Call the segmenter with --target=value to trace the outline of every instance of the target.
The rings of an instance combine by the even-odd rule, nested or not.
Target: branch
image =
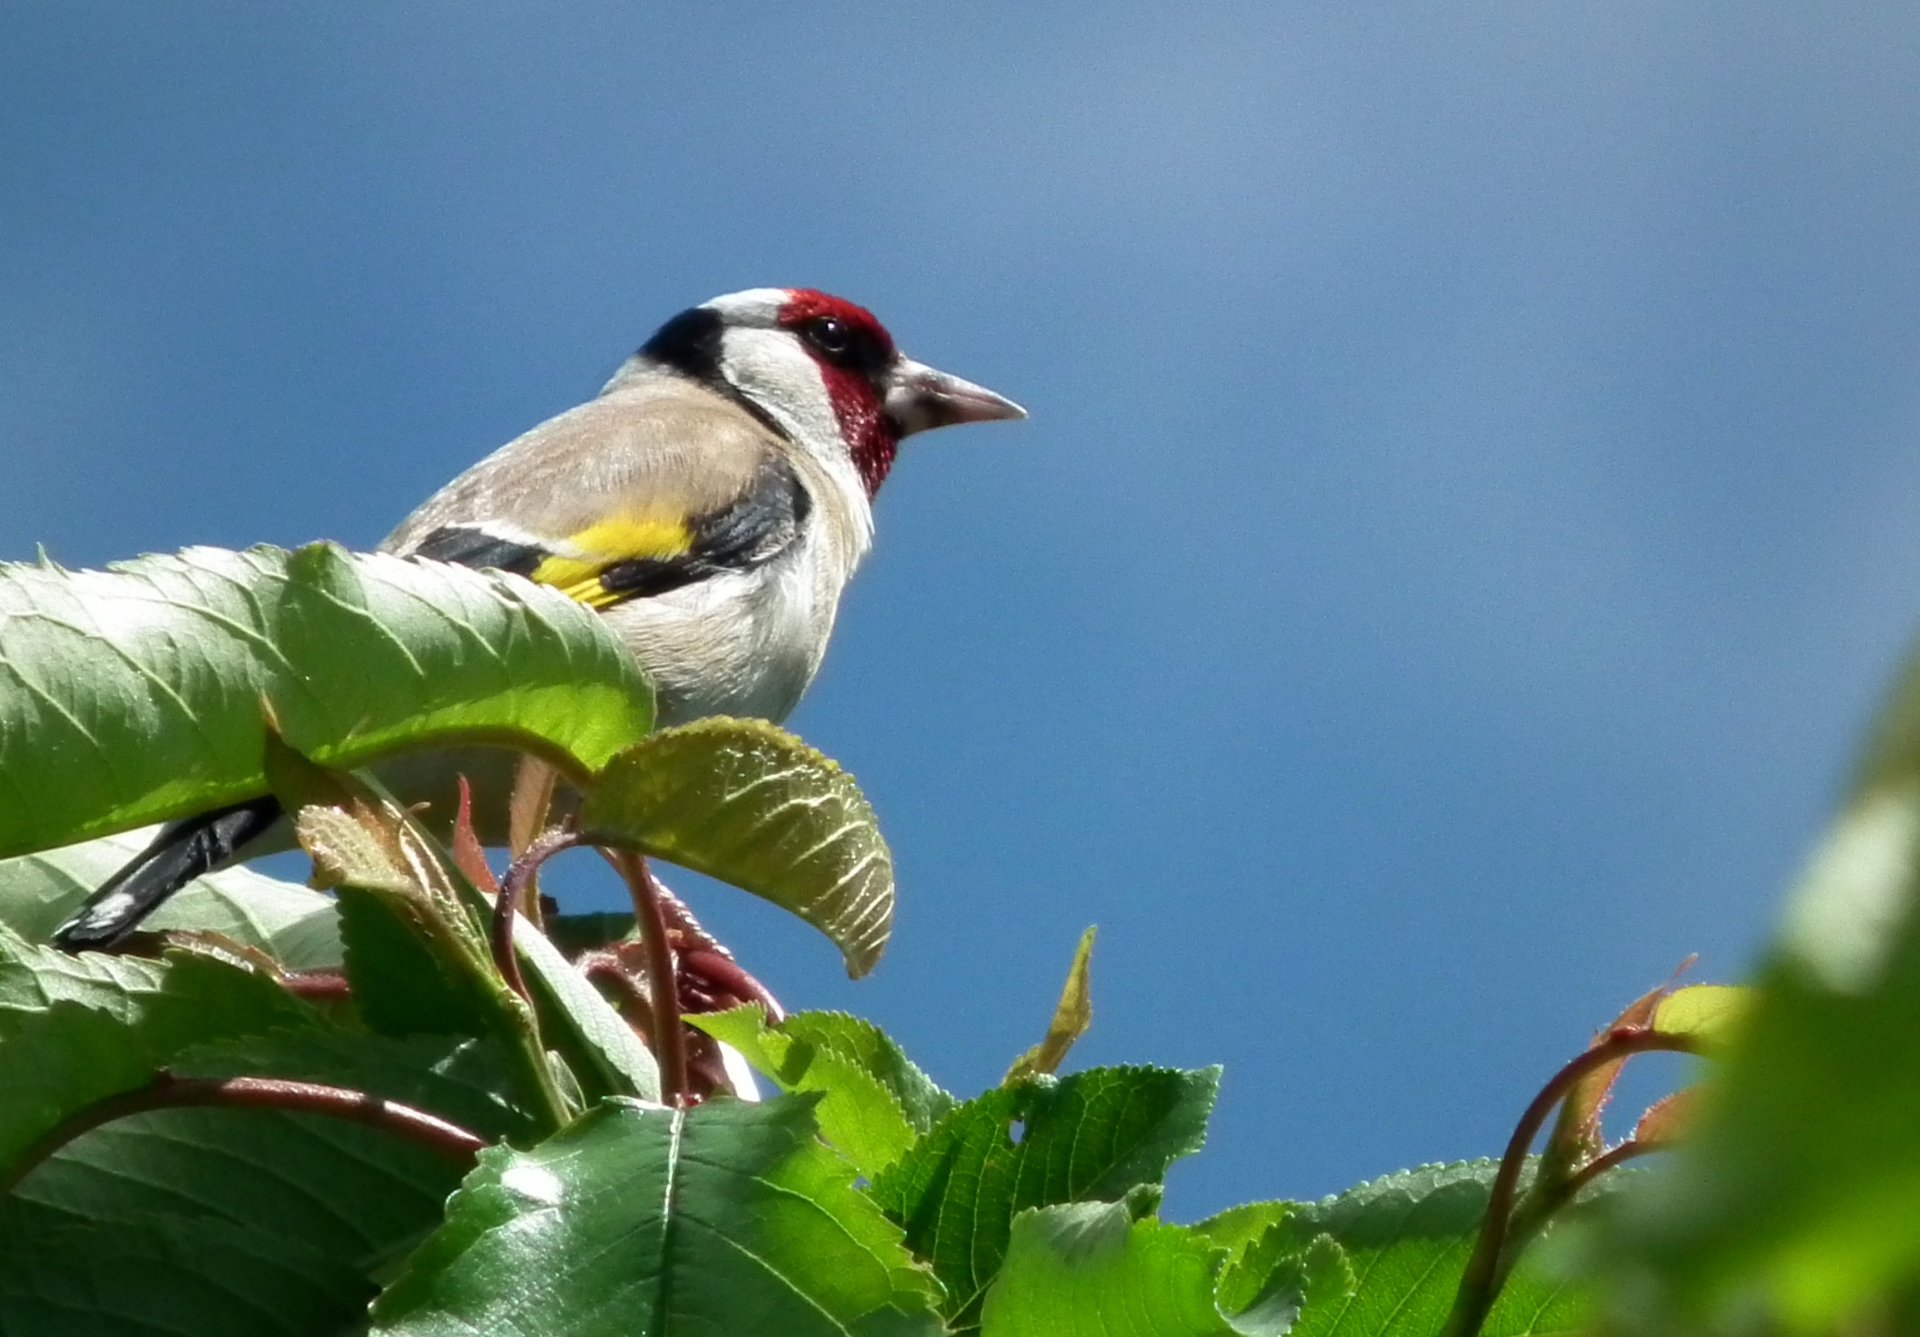
[[[330,1002],[343,1001],[351,998],[351,987],[343,972],[335,970],[281,970],[279,977],[280,983],[287,991],[295,996],[311,1002]]]
[[[1539,1092],[1522,1115],[1509,1142],[1491,1190],[1481,1232],[1464,1271],[1443,1337],[1475,1337],[1499,1293],[1503,1275],[1501,1264],[1518,1185],[1530,1148],[1550,1114],[1578,1081],[1599,1067],[1632,1054],[1657,1050],[1698,1054],[1696,1041],[1646,1028],[1618,1028],[1562,1067]]]
[[[217,1078],[177,1078],[162,1070],[148,1086],[110,1096],[80,1110],[37,1139],[0,1180],[0,1198],[10,1194],[27,1175],[73,1140],[113,1120],[161,1109],[199,1107],[265,1108],[312,1114],[354,1122],[399,1135],[454,1160],[465,1172],[488,1144],[476,1134],[424,1111],[356,1090],[294,1080],[245,1077]]]
[[[628,1023],[651,1049],[653,1026],[651,1002],[634,977],[627,969],[615,952],[603,948],[589,950],[578,957],[575,964],[591,980],[607,984],[620,996],[617,1006]]]
[[[651,1006],[654,1021],[656,1056],[661,1066],[664,1103],[677,1107],[685,1105],[689,1093],[686,1039],[680,1018],[675,968],[658,886],[640,853],[616,849],[605,851],[629,887],[647,955],[647,972],[652,993]]]
[[[1631,1139],[1595,1158],[1567,1179],[1564,1189],[1564,1201],[1570,1201],[1602,1174],[1642,1155],[1669,1149],[1672,1144]]]
[[[531,1005],[531,999],[519,966],[513,940],[516,909],[522,905],[540,866],[554,855],[579,843],[577,834],[565,826],[556,826],[541,834],[512,863],[497,886],[491,920],[490,947],[497,970],[517,995]]]

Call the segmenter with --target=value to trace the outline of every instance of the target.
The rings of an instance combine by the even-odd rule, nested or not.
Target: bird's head
[[[640,350],[639,358],[692,377],[733,398],[825,463],[850,462],[871,497],[891,469],[901,440],[914,433],[956,424],[1025,417],[1025,410],[1004,396],[901,355],[886,329],[864,307],[812,289],[753,289],[712,299],[669,320]]]

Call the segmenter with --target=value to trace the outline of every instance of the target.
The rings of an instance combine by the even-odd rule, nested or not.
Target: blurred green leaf
[[[850,775],[798,739],[765,721],[712,718],[656,733],[620,754],[587,790],[580,813],[581,830],[594,842],[622,845],[714,877],[770,901],[816,927],[840,948],[850,974],[861,976],[878,960],[890,930],[894,898],[893,864],[871,809]]]
[[[1886,1303],[1889,1294],[1920,1279],[1920,1014],[1920,666],[1910,668],[1870,740],[1857,789],[1813,856],[1788,906],[1785,925],[1719,1069],[1689,1112],[1690,1134],[1674,1155],[1618,1200],[1605,1237],[1615,1321],[1621,1328],[1735,1332],[1759,1321],[1800,1334],[1833,1331]]]

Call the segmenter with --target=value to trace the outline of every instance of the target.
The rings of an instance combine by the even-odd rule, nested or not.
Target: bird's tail
[[[278,821],[283,811],[278,801],[268,796],[165,825],[148,848],[91,894],[81,908],[55,931],[55,944],[67,950],[108,947],[123,938],[169,897],[201,875],[221,865]]]

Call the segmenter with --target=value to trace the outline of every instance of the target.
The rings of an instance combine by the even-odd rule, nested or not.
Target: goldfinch
[[[868,310],[809,289],[754,289],[713,299],[669,319],[610,379],[596,397],[533,428],[455,478],[410,515],[381,545],[386,551],[509,571],[561,590],[606,617],[657,688],[659,721],[667,726],[714,713],[783,719],[798,702],[820,666],[844,588],[872,544],[872,503],[905,437],[937,427],[1026,416],[1017,403],[905,357]],[[283,816],[271,796],[168,824],[146,851],[102,887],[55,934],[70,949],[107,946],[123,936],[175,891],[258,842]]]

